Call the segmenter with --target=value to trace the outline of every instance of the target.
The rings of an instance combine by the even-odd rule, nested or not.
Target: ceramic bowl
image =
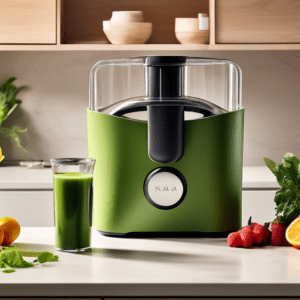
[[[209,42],[209,31],[207,30],[197,30],[199,31],[189,32],[175,32],[175,35],[178,41],[182,44],[208,44]]]
[[[111,20],[115,21],[124,22],[143,22],[143,12],[141,11],[113,11],[112,14]]]
[[[110,22],[112,21],[108,20],[106,20],[102,22],[103,24],[103,29],[109,29],[110,27]]]
[[[175,21],[175,32],[191,32],[198,31],[199,29],[199,19],[197,18],[176,18]]]
[[[143,44],[147,42],[150,37],[152,33],[152,23],[133,22],[131,23],[127,23],[122,26],[110,25],[110,28],[103,28],[103,30],[108,40],[113,44]]]

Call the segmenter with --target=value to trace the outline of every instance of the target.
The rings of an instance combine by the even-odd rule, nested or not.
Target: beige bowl
[[[175,21],[175,32],[193,32],[199,30],[199,19],[197,18],[176,18]]]
[[[141,11],[113,11],[112,14],[111,20],[122,22],[143,22],[143,12]]]
[[[142,44],[146,43],[149,39],[152,33],[152,23],[133,22],[131,23],[127,23],[122,26],[115,26],[111,24],[110,28],[103,28],[103,30],[105,34],[109,41],[113,44]]]
[[[110,27],[110,22],[112,21],[108,20],[104,20],[106,21],[103,21],[103,29],[109,29]]]
[[[199,31],[191,32],[175,32],[175,35],[178,41],[182,44],[208,44],[209,42],[209,31],[207,30],[197,30]]]

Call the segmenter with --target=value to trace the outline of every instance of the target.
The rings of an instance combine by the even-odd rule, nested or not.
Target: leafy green
[[[35,265],[32,263],[30,263],[24,260],[19,249],[15,246],[12,246],[8,247],[2,247],[2,251],[0,251],[0,268],[4,268],[4,270],[1,272],[10,273],[15,271],[11,268],[27,268],[32,267]],[[59,257],[49,252],[43,252],[39,253],[38,258],[34,262],[44,263],[46,262],[57,261]]]
[[[12,273],[16,271],[13,269],[5,269],[1,272],[6,273]]]
[[[3,249],[0,253],[0,262],[2,262],[2,269],[5,265],[5,267],[18,268],[26,268],[31,267],[34,265],[24,260],[20,253],[20,251],[17,247],[13,246],[15,247],[3,247]]]
[[[299,167],[300,163],[299,159],[292,153],[286,153],[283,157],[282,164],[278,164],[267,158],[263,158],[266,164],[276,177],[281,189],[277,191],[274,200],[276,204],[276,216],[280,224],[287,226],[296,218],[300,215],[300,171]]]
[[[46,252],[42,252],[38,255],[38,259],[34,260],[34,262],[44,263],[47,262],[58,261],[58,256],[53,254],[50,252],[44,251]]]
[[[22,129],[16,126],[12,126],[11,128],[0,127],[0,133],[1,133],[6,137],[10,137],[14,139],[20,149],[21,148],[25,153],[26,151],[21,144],[20,139],[17,133],[17,132],[22,133],[26,132],[28,130],[26,129]]]
[[[2,124],[9,116],[22,101],[19,99],[15,99],[18,93],[26,87],[16,87],[13,83],[17,78],[12,77],[3,82],[0,86],[0,133],[6,137],[10,137],[14,139],[19,147],[26,152],[26,151],[21,145],[18,133],[23,133],[28,129],[21,129],[16,126],[12,126],[12,128],[7,128],[2,126]]]

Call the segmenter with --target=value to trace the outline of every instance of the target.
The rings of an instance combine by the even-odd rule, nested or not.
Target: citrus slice
[[[2,151],[0,146],[0,162],[6,157],[2,155]]]
[[[298,249],[300,249],[300,217],[298,217],[290,224],[286,230],[286,238],[289,243],[293,246]]]

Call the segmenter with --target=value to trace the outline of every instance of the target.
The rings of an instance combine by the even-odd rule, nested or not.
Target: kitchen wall
[[[64,157],[87,156],[86,111],[88,104],[88,72],[95,62],[102,59],[139,56],[150,54],[145,52],[21,52],[0,52],[0,82],[11,76],[17,77],[16,85],[27,85],[29,89],[19,94],[19,98],[24,101],[20,106],[3,125],[8,127],[16,124],[23,128],[28,128],[27,132],[20,135],[22,144],[27,149],[27,153],[23,152],[18,148],[13,140],[0,136],[0,145],[7,159],[48,159],[52,157]],[[279,162],[283,154],[288,151],[300,156],[300,51],[217,51],[205,52],[188,52],[188,56],[214,57],[232,59],[239,64],[243,72],[243,104],[245,108],[245,131],[244,166],[258,166],[263,165],[262,157],[267,156]],[[156,52],[155,55],[187,55],[183,52]]]

